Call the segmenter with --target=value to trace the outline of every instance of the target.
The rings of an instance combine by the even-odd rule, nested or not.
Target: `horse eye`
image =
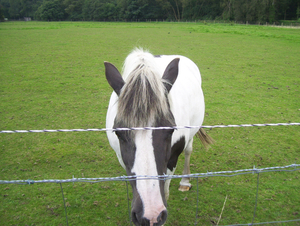
[[[126,140],[126,135],[125,131],[115,131],[115,133],[117,136],[119,140],[121,140],[126,141],[127,139]]]
[[[114,131],[117,136],[120,137],[121,135],[121,131]]]

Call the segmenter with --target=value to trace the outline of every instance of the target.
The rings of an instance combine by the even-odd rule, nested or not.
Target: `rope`
[[[205,128],[209,129],[216,128],[222,128],[243,127],[255,127],[276,126],[289,126],[300,125],[300,123],[268,123],[270,124],[264,123],[266,124],[251,124],[229,125],[215,125],[209,126],[211,125],[204,126],[206,125],[198,126],[185,126],[163,127],[142,127],[120,128],[104,128],[96,129],[98,128],[92,129],[59,129],[51,130],[47,129],[41,130],[1,130],[0,133],[39,133],[50,132],[48,133],[55,132],[88,132],[92,131],[97,132],[101,132],[112,131],[110,132],[118,131],[139,130],[157,130],[178,129],[196,129]]]

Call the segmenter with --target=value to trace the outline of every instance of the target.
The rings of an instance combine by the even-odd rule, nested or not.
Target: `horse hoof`
[[[188,191],[192,188],[190,186],[180,185],[179,189],[178,190],[183,192]]]

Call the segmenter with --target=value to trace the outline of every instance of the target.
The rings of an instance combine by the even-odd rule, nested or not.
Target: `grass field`
[[[0,24],[0,130],[39,129],[104,128],[106,112],[110,95],[112,91],[105,79],[103,61],[110,61],[120,69],[127,54],[137,45],[150,50],[154,54],[180,54],[188,57],[196,63],[201,71],[206,104],[206,116],[203,125],[293,122],[300,122],[300,30],[296,29],[243,25],[187,23],[117,23],[69,22],[9,22]],[[60,133],[0,134],[0,180],[43,179],[68,179],[73,177],[113,177],[125,174],[107,140],[104,132],[74,132]],[[216,142],[208,151],[203,148],[199,140],[195,140],[191,164],[192,173],[260,167],[281,166],[300,162],[300,126],[248,128],[223,128],[207,130]],[[103,182],[94,184],[84,183],[65,183],[63,187],[67,206],[69,225],[129,225],[125,182]],[[8,185],[3,183],[0,187],[0,225],[66,225],[62,198],[59,184]],[[199,178],[199,212],[197,221],[199,225],[214,225],[218,220],[226,195],[227,199],[220,224],[250,223],[252,219],[256,193],[257,175],[246,175],[229,178]],[[300,219],[300,171],[289,173],[282,172],[261,174],[260,179],[257,212],[255,222]],[[196,180],[192,180],[193,188],[189,193],[177,191],[179,180],[171,180],[167,225],[193,225],[195,220],[196,200]],[[181,174],[183,167],[183,155],[179,160],[176,173]],[[284,225],[300,225],[300,221],[294,223]]]

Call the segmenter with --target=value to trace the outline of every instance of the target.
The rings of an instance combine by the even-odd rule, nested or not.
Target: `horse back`
[[[203,122],[205,109],[204,98],[201,85],[201,75],[199,70],[196,64],[188,58],[183,56],[173,55],[162,55],[155,58],[156,64],[161,75],[170,61],[176,58],[180,58],[179,65],[179,71],[177,79],[170,91],[168,96],[171,109],[174,116],[175,120],[177,126],[201,126]],[[175,131],[173,135],[172,142],[173,146],[175,144],[184,137],[185,143],[184,148],[192,140],[194,136],[198,131],[198,129],[181,129]]]

